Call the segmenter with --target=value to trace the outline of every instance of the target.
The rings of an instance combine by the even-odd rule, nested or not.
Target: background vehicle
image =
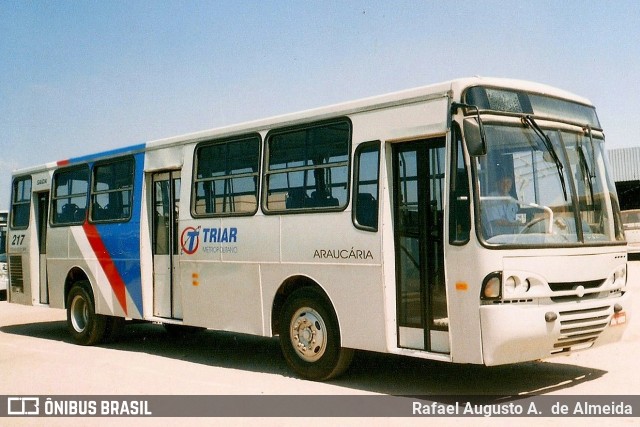
[[[640,260],[640,210],[627,210],[621,212],[625,235],[628,245],[628,257],[630,261]]]

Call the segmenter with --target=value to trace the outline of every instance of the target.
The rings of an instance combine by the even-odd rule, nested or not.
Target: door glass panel
[[[154,182],[154,232],[154,254],[159,255],[168,255],[170,244],[170,226],[171,222],[170,213],[170,195],[169,190],[170,188],[168,179]]]
[[[39,280],[40,288],[40,303],[45,304],[49,304],[49,296],[47,272],[47,253],[46,248],[48,216],[49,193],[40,193],[38,196],[38,202],[37,206],[38,214],[38,220],[37,224],[38,234],[38,240],[40,259],[39,270],[40,276]]]
[[[400,314],[398,320],[400,326],[422,327],[421,279],[420,266],[421,262],[420,255],[420,223],[418,203],[417,151],[404,151],[398,153],[397,162],[398,170],[397,229],[398,273]]]
[[[172,182],[173,182],[173,211],[170,213],[172,217],[172,241],[173,255],[178,255],[178,246],[179,210],[180,194],[181,182],[180,178],[174,178]]]
[[[399,331],[399,346],[423,349],[447,353],[448,345],[448,320],[444,263],[444,204],[446,152],[444,137],[432,140],[407,143],[393,147],[394,174],[395,234],[397,286],[397,315]]]
[[[178,234],[179,206],[181,182],[178,172],[154,174],[153,183],[153,239],[154,267],[153,271],[154,277],[154,316],[182,319],[182,288],[179,280],[180,274],[179,269]]]
[[[444,214],[443,201],[445,185],[445,166],[446,154],[444,145],[437,145],[429,149],[429,198],[427,225],[428,229],[427,242],[427,250],[429,254],[427,269],[429,287],[430,329],[448,330],[448,322],[444,261]]]

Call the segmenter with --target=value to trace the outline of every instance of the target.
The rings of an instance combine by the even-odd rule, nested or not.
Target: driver
[[[485,205],[486,213],[486,219],[488,223],[489,235],[493,236],[501,234],[513,234],[518,232],[522,224],[515,218],[518,211],[518,205],[511,193],[513,185],[513,179],[508,175],[500,175],[496,182],[496,190],[489,196],[503,199],[488,200]]]

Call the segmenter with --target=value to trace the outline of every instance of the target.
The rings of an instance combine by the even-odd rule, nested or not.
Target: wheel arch
[[[281,284],[276,293],[272,304],[271,317],[271,332],[272,336],[278,335],[280,330],[280,315],[288,298],[295,292],[304,288],[311,288],[319,292],[326,303],[330,305],[337,320],[340,326],[339,318],[334,304],[326,291],[317,281],[306,275],[296,275],[288,278]]]
[[[65,281],[64,290],[64,307],[67,308],[68,297],[70,292],[74,285],[82,283],[82,285],[87,291],[93,300],[95,305],[96,302],[94,294],[91,283],[87,274],[82,268],[76,266],[68,271]]]

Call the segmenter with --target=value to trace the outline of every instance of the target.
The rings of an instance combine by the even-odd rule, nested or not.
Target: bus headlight
[[[518,281],[516,277],[512,276],[509,276],[505,281],[504,287],[505,293],[505,295],[511,294],[515,293]]]
[[[609,277],[607,282],[613,286],[617,288],[621,288],[626,285],[627,277],[627,271],[626,266],[621,266],[614,271]]]
[[[613,277],[613,281],[614,285],[622,287],[625,286],[626,282],[627,275],[626,266],[622,266],[622,267],[615,271]]]
[[[490,274],[484,279],[481,292],[481,300],[489,300],[496,299],[500,298],[501,294],[502,285],[501,281],[502,273],[500,272],[495,272]]]
[[[516,276],[509,276],[505,281],[504,286],[504,290],[505,296],[516,295],[521,295],[529,291],[531,285],[528,279],[522,280]]]

